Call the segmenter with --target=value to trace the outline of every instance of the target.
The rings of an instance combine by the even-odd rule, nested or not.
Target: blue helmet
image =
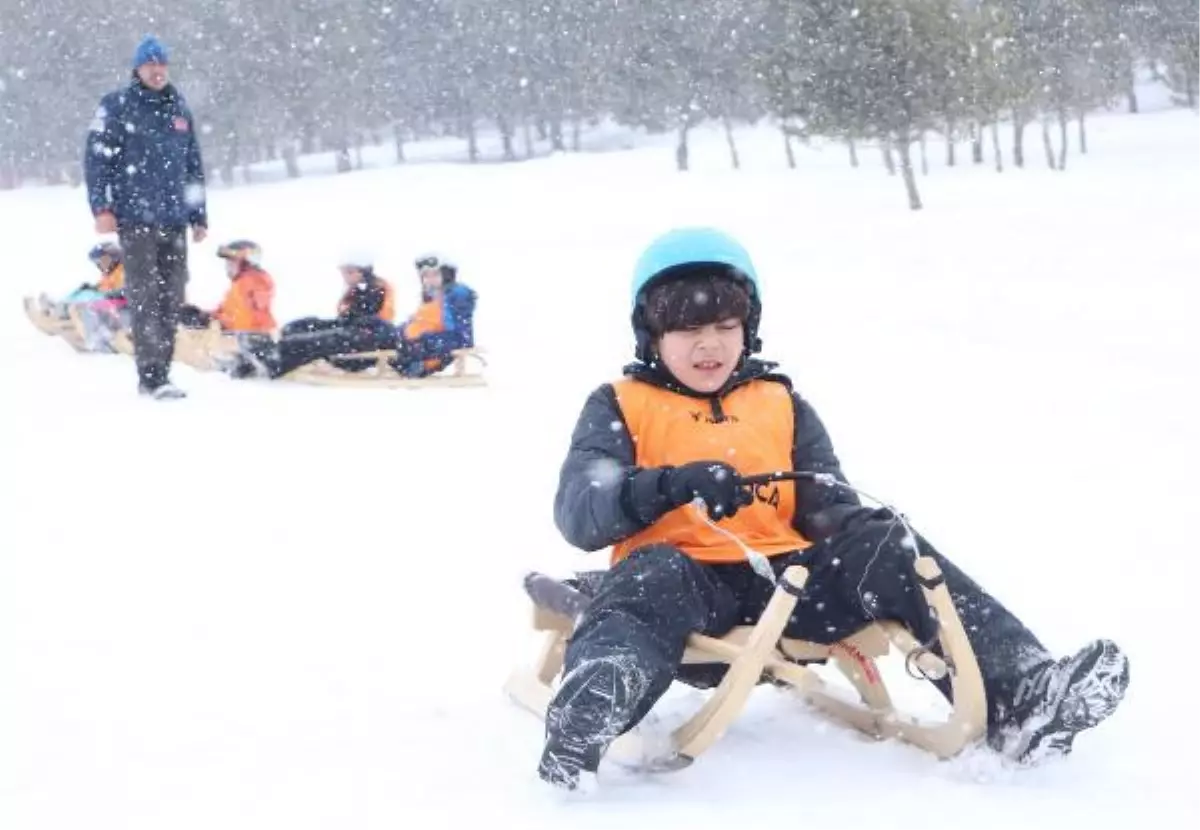
[[[743,283],[749,291],[751,310],[746,325],[746,354],[753,354],[763,348],[757,332],[761,314],[761,299],[756,269],[746,248],[731,236],[717,229],[704,227],[685,227],[669,231],[652,241],[639,257],[635,265],[631,287],[632,321],[637,340],[637,357],[647,363],[650,358],[650,335],[644,322],[644,306],[649,287],[691,271],[698,266],[714,266]]]
[[[94,245],[89,251],[88,258],[94,265],[98,265],[101,257],[105,256],[109,256],[114,263],[120,263],[123,259],[123,252],[119,245],[110,241],[106,241]]]

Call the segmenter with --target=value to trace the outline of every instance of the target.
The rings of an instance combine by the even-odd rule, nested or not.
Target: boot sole
[[[1098,647],[1074,668],[1058,694],[1057,700],[1042,713],[1031,719],[1018,734],[1018,744],[1013,756],[1023,763],[1033,764],[1053,755],[1065,755],[1071,752],[1074,738],[1081,732],[1094,727],[1112,715],[1123,699],[1129,680],[1129,660],[1114,642],[1102,640]]]

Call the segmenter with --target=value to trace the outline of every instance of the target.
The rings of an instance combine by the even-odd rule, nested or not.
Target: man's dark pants
[[[168,382],[175,345],[176,330],[188,280],[186,228],[176,228],[149,226],[121,227],[119,235],[124,255],[126,290],[132,321],[132,335],[140,386],[149,389],[154,389]]]

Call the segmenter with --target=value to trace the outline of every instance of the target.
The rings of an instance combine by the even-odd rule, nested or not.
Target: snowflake
[[[192,208],[203,206],[205,199],[205,189],[203,185],[196,183],[186,185],[184,193],[184,200],[187,205]]]

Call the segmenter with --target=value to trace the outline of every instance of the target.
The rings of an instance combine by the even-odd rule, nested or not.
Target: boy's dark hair
[[[668,279],[651,287],[646,294],[644,317],[645,324],[651,336],[656,338],[668,332],[706,325],[733,318],[746,323],[751,311],[750,295],[744,284],[724,271],[710,266],[697,270],[686,271],[679,275],[671,274]]]

